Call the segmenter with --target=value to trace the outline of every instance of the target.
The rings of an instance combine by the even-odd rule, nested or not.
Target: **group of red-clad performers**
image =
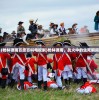
[[[36,88],[41,89],[43,86],[43,88],[46,92],[47,88],[53,88],[64,89],[64,87],[67,87],[71,85],[71,81],[72,82],[79,84],[81,82],[86,83],[88,79],[93,79],[93,75],[96,79],[96,73],[95,71],[98,67],[94,60],[92,58],[92,54],[90,53],[68,53],[64,51],[63,53],[54,53],[50,58],[47,56],[51,54],[43,53],[39,53],[35,52],[31,53],[0,53],[0,84],[1,88],[5,88],[6,86],[7,85],[13,88],[13,87],[17,82],[17,89],[19,90],[23,90],[31,88]],[[68,47],[72,46],[71,43],[70,43],[63,41],[65,42],[57,42],[52,46],[55,47]],[[36,41],[36,46],[40,48],[45,47],[45,44],[41,41]],[[83,47],[83,44],[80,44],[81,47]],[[74,64],[72,63],[73,61],[74,63]],[[63,84],[64,82],[65,86]],[[36,84],[37,81],[37,86]]]

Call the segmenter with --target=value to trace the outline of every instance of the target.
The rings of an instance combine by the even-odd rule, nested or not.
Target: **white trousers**
[[[15,79],[15,81],[18,76],[19,73],[20,79],[23,79],[21,80],[25,79],[25,73],[24,75],[25,66],[22,65],[18,63],[16,63],[13,68],[14,68],[13,71],[13,79]]]
[[[61,75],[59,76],[57,76],[57,72],[55,71],[53,72],[55,72],[56,84],[59,86],[57,87],[62,87],[62,84]]]
[[[28,80],[31,84],[32,83],[32,79],[31,76],[28,76]]]
[[[62,74],[63,79],[67,79],[68,81],[69,78],[73,78],[73,75],[71,70],[69,71],[63,71]]]
[[[42,81],[47,81],[47,65],[42,65],[44,66],[38,66],[38,81],[44,80]],[[46,67],[45,68],[45,66],[46,66]]]
[[[81,79],[83,76],[83,78],[87,78],[87,74],[86,67],[78,67],[77,70],[77,79]]]

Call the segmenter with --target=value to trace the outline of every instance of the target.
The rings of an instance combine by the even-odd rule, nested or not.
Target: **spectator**
[[[40,26],[39,24],[37,32],[37,36],[38,38],[42,38],[44,35],[44,31],[41,24]]]
[[[58,36],[58,24],[54,24],[53,29],[53,30]]]
[[[89,31],[87,27],[89,26],[85,26],[83,27],[78,31],[81,33],[89,33]]]
[[[72,30],[73,34],[78,34],[77,29],[77,25],[79,24],[76,23],[72,25]]]
[[[53,27],[54,23],[51,22],[49,26],[50,26],[49,29],[50,32]]]
[[[69,31],[68,34],[75,34],[73,29],[72,28],[68,28]]]
[[[37,34],[37,26],[34,22],[33,24],[34,20],[30,19],[32,20],[29,20],[30,23],[29,30],[31,33],[32,38],[35,39]]]
[[[17,31],[17,37],[21,37],[22,33],[25,32],[25,28],[22,26],[23,22],[21,20],[18,24]]]
[[[13,38],[16,38],[16,32],[15,31],[11,31],[13,32],[11,33]]]
[[[64,27],[64,22],[60,23],[61,28],[60,26],[59,30],[59,34],[62,35],[66,35],[67,33],[66,34],[66,29]]]
[[[56,36],[58,34],[58,30],[57,29],[58,25],[57,24],[53,24],[53,25],[50,31],[50,36]]]
[[[98,33],[99,31],[99,11],[97,11],[95,16],[94,19],[95,25],[95,29]]]

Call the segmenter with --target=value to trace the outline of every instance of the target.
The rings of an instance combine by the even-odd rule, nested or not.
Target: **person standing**
[[[19,21],[17,29],[17,37],[22,37],[22,35],[25,31],[25,29],[22,24],[24,23],[21,21]]]
[[[99,32],[99,11],[97,11],[95,16],[94,19],[95,25],[94,29],[98,32]]]
[[[63,86],[61,78],[62,73],[64,69],[64,64],[63,60],[64,62],[63,58],[63,54],[61,53],[55,53],[53,57],[53,69],[55,73],[55,79],[59,89],[63,89]],[[53,44],[53,47],[62,47],[62,43],[60,42],[55,42],[57,43]]]
[[[63,55],[64,53],[63,57],[64,67],[64,69],[62,73],[62,76],[65,82],[65,85],[68,89],[68,87],[71,83],[73,78],[73,71],[72,60],[74,60],[76,56],[74,53],[68,53],[64,51]],[[67,48],[72,46],[72,44],[68,42],[63,42],[63,47]]]
[[[47,53],[35,53],[32,55],[36,56],[37,64],[38,70],[37,68],[38,72],[38,88],[41,89],[42,82],[44,85],[44,91],[48,90],[47,89],[47,64],[48,62],[47,57]],[[38,40],[36,42],[37,47],[41,48],[45,46],[45,45],[42,41]]]
[[[92,54],[90,52],[82,53],[84,52],[80,53],[76,53],[76,62],[75,66],[77,73],[76,78],[77,76],[77,84],[79,84],[83,79],[83,83],[87,82],[87,69],[88,67],[89,68],[87,64],[87,56],[90,56]],[[81,42],[83,43],[80,43],[80,47],[83,48],[88,48],[89,47],[85,42]],[[90,69],[88,69],[88,70],[89,70]]]
[[[30,27],[29,25],[29,30],[31,33],[33,39],[36,38],[37,30],[37,25],[33,22],[35,21],[31,19],[30,21],[29,19]]]
[[[7,61],[10,60],[10,54],[8,53],[1,53],[0,56],[0,77],[1,85],[0,83],[1,87],[1,88],[5,88],[6,87],[7,77],[8,79],[9,67]]]

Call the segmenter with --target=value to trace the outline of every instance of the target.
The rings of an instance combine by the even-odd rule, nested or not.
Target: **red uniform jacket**
[[[98,68],[97,64],[93,61],[95,60],[87,60],[87,61],[92,72],[96,71],[94,70]]]
[[[71,65],[72,63],[71,64],[71,59],[69,55],[68,54],[64,54],[63,56],[64,60],[63,58],[64,68],[65,66],[66,65]],[[67,55],[68,55],[68,56],[67,57]]]
[[[62,71],[64,70],[64,62],[63,58],[64,60],[63,55],[62,53],[58,53],[54,55],[53,58],[53,63],[54,61],[53,66],[53,70],[57,70],[58,69]]]
[[[41,54],[37,53],[32,54],[37,57],[37,64],[40,66],[44,65],[48,63],[47,59],[47,55],[48,54],[44,53]],[[43,56],[42,57],[42,55],[43,55]]]
[[[31,76],[33,74],[35,74],[35,70],[36,72],[34,64],[37,63],[35,59],[33,58],[28,58],[27,61],[26,66],[28,66],[29,70],[29,71],[28,75]]]
[[[82,56],[79,53],[76,53],[77,56],[76,67],[86,67],[87,65],[86,65],[86,62],[84,61],[84,59],[87,61],[87,57],[88,55],[92,55],[90,53],[82,53]],[[83,58],[85,58],[83,59]],[[80,55],[80,56],[79,55]],[[83,57],[82,57],[83,56]]]
[[[1,57],[0,66],[0,72],[1,74],[1,69],[7,67],[6,64],[7,66],[7,59],[8,59],[12,58],[10,56],[10,54],[6,53],[0,53],[0,59]],[[3,74],[2,79],[6,79],[6,75],[4,75]],[[9,71],[9,68],[8,69]]]
[[[16,64],[18,62],[20,64],[24,66],[25,63],[26,63],[27,60],[26,60],[26,58],[24,53],[15,54],[14,59],[13,59],[13,65]],[[18,56],[21,58],[19,59]],[[17,56],[17,55],[19,55]],[[22,59],[20,60],[20,59]],[[21,61],[21,60],[23,60]],[[23,61],[23,63],[22,62]],[[24,63],[24,64],[23,64]]]

